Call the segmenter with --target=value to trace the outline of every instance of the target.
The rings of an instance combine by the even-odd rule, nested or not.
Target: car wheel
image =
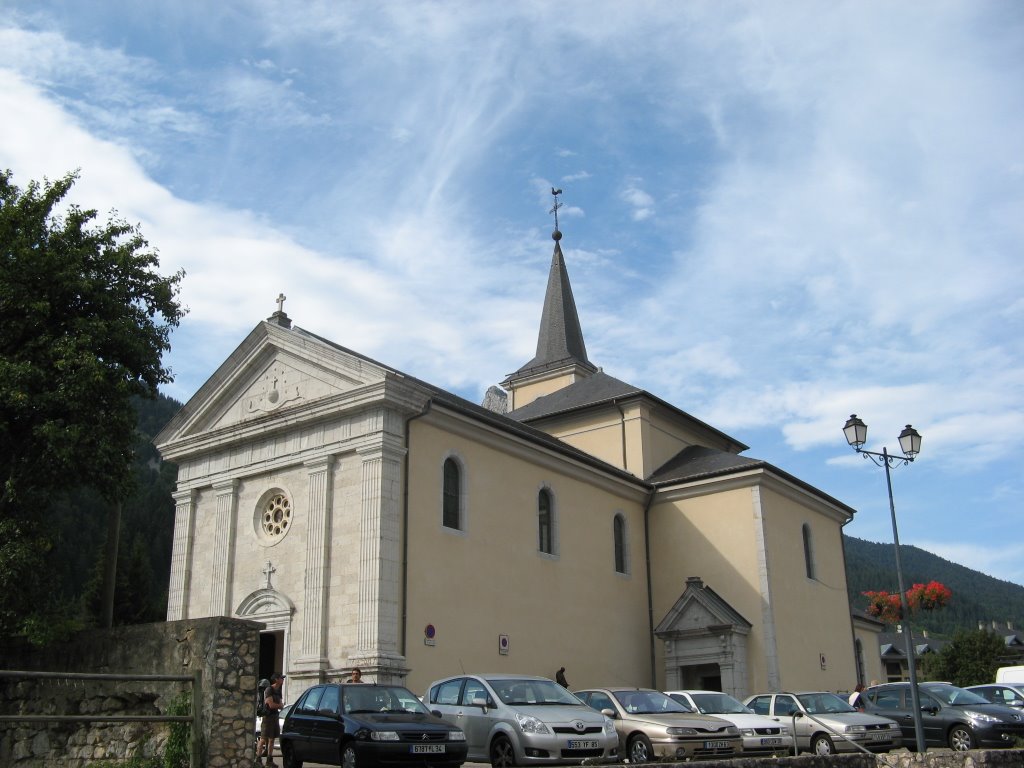
[[[966,751],[975,748],[975,740],[971,731],[966,726],[958,725],[952,728],[949,734],[948,740],[950,748],[955,751]]]
[[[627,747],[628,756],[631,764],[646,763],[653,761],[653,749],[650,740],[643,734],[636,734],[630,738]]]
[[[357,768],[357,759],[355,747],[350,741],[343,747],[341,764],[343,768]]]
[[[825,734],[818,734],[811,740],[811,751],[819,755],[832,755],[836,753],[835,747],[833,742],[829,736]]]
[[[505,736],[499,735],[492,741],[489,752],[490,762],[493,768],[511,768],[516,765],[516,761],[514,748],[510,740]]]
[[[288,742],[284,742],[280,745],[281,749],[284,768],[302,768],[303,762],[295,758],[293,746]]]

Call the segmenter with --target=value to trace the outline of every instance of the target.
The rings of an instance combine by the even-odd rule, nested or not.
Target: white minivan
[[[1024,683],[1024,666],[1011,666],[999,668],[996,673],[995,683]]]

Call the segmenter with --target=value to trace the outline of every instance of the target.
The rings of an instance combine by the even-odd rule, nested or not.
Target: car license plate
[[[732,747],[732,742],[728,741],[705,741],[704,744],[704,749],[721,749],[728,748]]]
[[[567,749],[595,749],[599,748],[599,742],[596,740],[583,740],[575,739],[568,741]]]
[[[882,732],[880,733],[874,733],[870,734],[870,740],[875,741],[886,741],[890,740],[890,735],[886,732]]]
[[[762,746],[780,746],[783,742],[781,738],[761,738],[760,742]]]
[[[412,746],[411,752],[415,754],[436,754],[445,752],[445,745],[441,744],[416,744]]]

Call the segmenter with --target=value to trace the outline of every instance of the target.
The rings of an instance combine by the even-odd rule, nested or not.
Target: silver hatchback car
[[[609,759],[617,756],[618,738],[614,722],[603,714],[590,708],[559,684],[544,677],[495,673],[460,675],[433,682],[428,689],[423,701],[431,712],[465,731],[468,748],[467,761],[487,761],[497,768],[531,764],[566,764],[579,763],[588,758]]]
[[[902,736],[899,724],[892,720],[875,714],[861,713],[849,705],[846,699],[830,692],[790,692],[759,694],[747,698],[743,703],[756,713],[795,721],[795,736],[800,750],[823,755],[855,751],[854,743],[872,752],[887,752],[901,746]]]

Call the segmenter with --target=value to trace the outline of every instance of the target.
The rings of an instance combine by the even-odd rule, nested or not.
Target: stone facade
[[[206,768],[230,768],[252,765],[254,729],[254,693],[256,689],[260,623],[219,617],[83,632],[67,644],[37,652],[5,650],[4,667],[14,670],[129,675],[201,675],[202,752]],[[49,723],[5,722],[0,735],[0,764],[8,768],[85,768],[96,760],[155,754],[163,750],[170,729],[168,724],[147,722],[110,723],[88,722]],[[191,684],[181,682],[83,681],[0,677],[0,697],[3,715],[167,715],[168,704],[183,693],[192,696]]]

